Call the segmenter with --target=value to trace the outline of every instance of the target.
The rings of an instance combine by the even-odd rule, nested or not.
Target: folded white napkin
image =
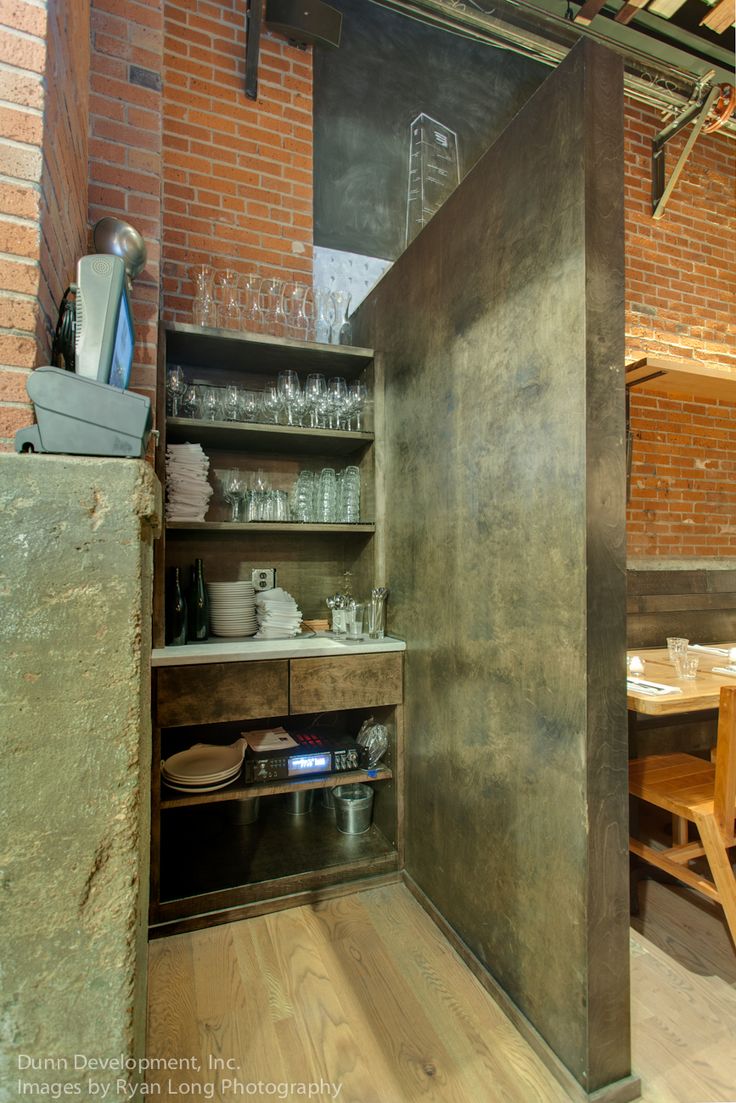
[[[630,688],[638,693],[654,695],[663,695],[683,692],[681,688],[645,680],[634,677],[627,677],[627,688]]]
[[[727,675],[732,677],[736,677],[736,667],[713,667],[711,672]]]
[[[688,650],[694,650],[706,653],[727,657],[729,654],[729,649],[693,644],[688,645]]]

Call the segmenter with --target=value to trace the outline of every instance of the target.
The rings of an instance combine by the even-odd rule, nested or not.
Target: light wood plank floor
[[[152,1073],[151,1080],[161,1085],[161,1099],[187,1094],[200,1099],[213,1083],[215,1100],[278,1098],[267,1085],[299,1082],[341,1084],[341,1103],[569,1103],[569,1099],[403,886],[393,885],[330,901],[153,942],[150,947],[149,1055],[163,1057],[194,1057],[202,1069]],[[712,1103],[736,1100],[736,979],[695,971],[639,931],[632,931],[632,987],[635,1069],[644,1082],[644,1103]],[[648,881],[640,925],[652,924],[654,911],[671,911],[668,901],[658,900]],[[325,1090],[310,1097],[321,1103],[335,1097]],[[248,1084],[262,1081],[261,1094],[248,1094]],[[683,920],[670,916],[670,930],[681,930]],[[720,968],[726,973],[728,957],[724,951]]]

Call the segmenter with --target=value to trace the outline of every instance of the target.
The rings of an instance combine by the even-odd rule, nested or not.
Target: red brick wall
[[[146,242],[148,258],[145,269],[134,281],[132,303],[136,333],[136,344],[131,386],[153,400],[155,391],[157,335],[160,294],[161,192],[162,153],[161,148],[163,20],[163,0],[128,0],[123,6],[116,0],[92,0],[89,141],[89,219],[91,224],[106,215],[119,217],[135,226]]]
[[[663,125],[654,110],[627,101],[626,124],[626,319],[628,359],[633,359],[649,352],[736,368],[734,258],[736,254],[736,142],[717,134],[700,137],[660,221],[651,218],[651,138]],[[636,390],[632,397],[632,427],[634,434],[631,498],[628,520],[628,549],[630,556],[736,555],[736,489],[733,458],[736,453],[736,404],[714,403],[691,396],[670,398]],[[687,130],[667,147],[667,178],[687,137]]]
[[[25,389],[26,376],[36,362],[40,245],[40,199],[43,164],[42,152],[44,94],[42,79],[46,64],[46,10],[29,3],[18,2],[10,6],[4,5],[0,14],[0,102],[0,161],[4,179],[0,183],[0,252],[6,256],[0,263],[0,448],[11,449],[14,432],[32,421]]]
[[[242,272],[311,278],[312,252],[312,51],[302,51],[267,33],[262,37],[259,70],[259,99],[254,103],[244,94],[245,0],[167,0],[165,14],[164,148],[164,316],[191,321],[192,286],[187,270],[192,263],[211,263],[216,267],[233,267]]]

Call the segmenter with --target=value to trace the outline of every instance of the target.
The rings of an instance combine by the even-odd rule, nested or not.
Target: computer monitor
[[[75,351],[75,370],[79,375],[124,389],[128,386],[133,358],[135,334],[127,291],[124,262],[119,256],[96,254],[82,257],[78,262],[77,273]]]

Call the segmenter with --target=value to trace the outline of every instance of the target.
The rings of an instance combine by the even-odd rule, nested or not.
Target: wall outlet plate
[[[276,568],[256,568],[252,570],[252,580],[255,590],[260,591],[276,588]]]

